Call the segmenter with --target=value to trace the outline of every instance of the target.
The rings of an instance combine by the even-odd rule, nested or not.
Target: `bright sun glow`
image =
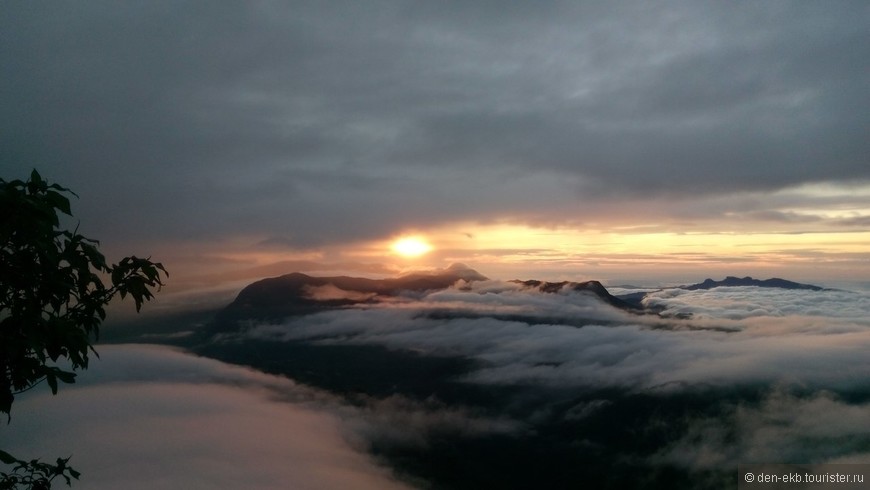
[[[418,237],[405,237],[394,242],[391,249],[398,254],[405,257],[418,257],[432,250],[432,246],[422,239]]]

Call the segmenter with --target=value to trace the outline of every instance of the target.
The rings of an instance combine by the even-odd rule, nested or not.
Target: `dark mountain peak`
[[[453,264],[449,268],[428,272],[415,272],[396,278],[374,279],[344,276],[320,277],[295,272],[276,277],[259,280],[243,288],[232,303],[219,312],[215,322],[219,331],[235,327],[240,321],[247,320],[276,321],[289,316],[308,314],[329,309],[376,301],[378,297],[399,295],[445,289],[461,281],[469,282],[487,280],[485,276],[463,264]]]
[[[572,288],[577,291],[589,291],[594,293],[600,296],[606,295],[610,295],[609,291],[598,281],[591,280],[580,283],[572,283]]]
[[[525,286],[527,288],[536,289],[545,293],[557,293],[562,290],[563,287],[569,283],[567,281],[557,282],[547,282],[536,280],[528,280],[524,281],[520,280],[514,280],[509,282],[511,282]]]
[[[825,289],[814,285],[799,283],[779,278],[774,278],[763,280],[755,279],[748,276],[741,278],[734,276],[727,276],[724,280],[718,281],[708,278],[700,283],[679,287],[688,290],[699,290],[710,289],[718,287],[729,287],[750,286],[770,288],[777,288],[797,290],[812,290],[817,291]]]
[[[443,269],[437,269],[433,271],[412,272],[396,279],[401,280],[411,278],[436,278],[440,282],[450,282],[449,286],[461,279],[470,282],[488,280],[488,278],[475,270],[462,263],[454,263]]]
[[[793,290],[805,290],[820,291],[826,289],[815,285],[798,283],[780,278],[772,278],[764,280],[755,279],[749,276],[741,278],[734,276],[727,276],[722,280],[718,281],[711,278],[708,278],[697,284],[679,286],[665,289],[706,290],[721,287],[741,287],[750,286],[768,288],[777,288]],[[650,292],[637,292],[619,295],[618,299],[622,300],[638,308],[644,308],[643,301]]]
[[[598,281],[593,280],[581,282],[571,282],[567,281],[555,282],[547,282],[536,280],[514,280],[513,283],[519,284],[531,289],[536,289],[544,293],[551,294],[558,293],[564,290],[570,290],[580,292],[590,293],[605,302],[617,308],[629,310],[635,310],[642,309],[635,305],[624,301],[610,294],[608,290]]]
[[[460,263],[456,262],[458,263],[454,263],[450,264],[446,269],[443,270],[450,271],[459,271],[474,270],[470,268],[470,267],[463,263]]]
[[[470,282],[473,281],[481,281],[488,280],[488,278],[470,267],[462,263],[454,263],[443,270],[442,274],[451,274],[459,278]]]

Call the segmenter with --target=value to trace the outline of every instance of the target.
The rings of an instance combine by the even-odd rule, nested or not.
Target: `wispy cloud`
[[[692,420],[684,437],[654,457],[659,461],[699,469],[734,467],[737,463],[760,462],[805,463],[838,462],[865,462],[870,460],[866,445],[870,439],[870,404],[862,403],[852,404],[840,399],[835,395],[822,391],[808,397],[797,397],[785,390],[774,390],[758,404],[730,406],[725,413],[716,418],[700,418]]]

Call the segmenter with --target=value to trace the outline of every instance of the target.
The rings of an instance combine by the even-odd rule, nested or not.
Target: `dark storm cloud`
[[[500,2],[410,3],[380,2],[208,3],[153,2],[137,5],[92,2],[61,5],[33,2],[5,6],[0,22],[3,67],[0,160],[4,177],[21,177],[33,166],[82,193],[79,210],[95,228],[138,238],[153,234],[177,238],[219,237],[230,232],[285,236],[298,245],[379,236],[406,225],[426,226],[447,220],[510,217],[537,222],[582,219],[627,199],[775,189],[806,182],[870,179],[867,113],[868,6],[862,2],[827,4],[766,3],[740,6],[678,2],[654,6],[646,3]]]

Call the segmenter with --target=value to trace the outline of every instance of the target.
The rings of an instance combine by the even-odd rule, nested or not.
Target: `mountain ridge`
[[[251,321],[276,322],[288,317],[305,315],[332,309],[375,303],[385,298],[398,296],[413,297],[428,292],[488,279],[477,271],[463,264],[453,264],[446,268],[428,272],[413,272],[393,278],[376,279],[346,276],[313,276],[298,272],[258,280],[243,288],[233,301],[215,315],[211,331],[220,332],[236,330],[242,322]],[[536,280],[512,280],[508,282],[546,294],[557,294],[569,291],[590,295],[611,306],[629,312],[655,312],[646,307],[644,300],[650,291],[616,295],[611,294],[601,282],[593,280],[578,282],[569,281],[551,282]],[[721,287],[740,287],[745,286],[820,291],[826,288],[775,278],[762,280],[746,277],[727,276],[722,280],[706,279],[699,283],[660,289],[706,290]]]
[[[639,310],[643,307],[623,300],[618,297],[613,295],[598,281],[592,280],[580,282],[563,281],[559,282],[548,282],[536,280],[513,280],[508,282],[525,285],[528,288],[536,289],[544,293],[555,294],[567,289],[573,291],[592,294],[601,300],[615,307],[626,310]]]
[[[747,276],[741,278],[736,276],[726,276],[725,279],[719,281],[709,278],[699,283],[670,287],[661,288],[650,291],[643,291],[617,295],[616,298],[636,307],[643,308],[643,301],[649,293],[654,292],[672,289],[680,289],[692,291],[701,290],[708,290],[720,287],[746,287],[777,288],[791,290],[799,290],[822,291],[829,289],[814,285],[800,283],[776,277],[762,280]]]
[[[258,280],[243,288],[232,302],[215,314],[212,331],[223,332],[235,330],[242,322],[251,321],[275,322],[287,317],[305,315],[327,310],[377,302],[385,297],[410,296],[449,288],[458,284],[489,280],[486,276],[463,264],[453,264],[447,268],[429,272],[414,272],[393,278],[375,279],[346,276],[313,276],[299,272]],[[642,311],[644,307],[621,299],[613,295],[598,281],[570,282],[549,282],[534,280],[513,280],[509,282],[547,294],[572,291],[590,295],[607,304],[626,311],[637,312]]]
[[[218,330],[225,330],[231,325],[244,320],[257,320],[276,321],[282,318],[375,301],[377,297],[391,296],[445,289],[461,281],[469,282],[487,280],[483,275],[463,264],[453,264],[447,268],[431,272],[414,272],[393,278],[376,279],[346,276],[313,276],[298,272],[258,280],[243,288],[232,302],[217,313],[215,320]]]
[[[824,288],[809,284],[804,284],[775,277],[763,280],[757,279],[747,276],[741,278],[734,276],[726,276],[726,278],[720,281],[713,280],[712,278],[707,278],[703,282],[685,286],[680,286],[681,289],[692,290],[711,289],[717,287],[734,287],[751,286],[769,288],[776,288],[800,290],[809,290],[818,291],[826,289]]]

